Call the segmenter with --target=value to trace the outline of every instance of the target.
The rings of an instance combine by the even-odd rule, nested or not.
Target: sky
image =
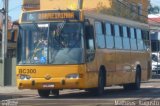
[[[18,19],[20,15],[21,10],[22,0],[9,0],[9,16],[11,16],[11,20],[13,21],[18,20]],[[151,0],[151,2],[154,6],[154,4],[157,5],[157,3],[160,7],[160,0]],[[2,0],[0,0],[0,7],[2,8],[3,3]]]
[[[18,19],[20,15],[21,10],[22,0],[8,0],[9,2],[9,16],[11,16],[11,20],[13,21],[18,20]],[[4,0],[0,0],[0,9],[4,8],[3,7],[3,2],[2,1]]]
[[[151,3],[154,5],[159,5],[160,7],[160,0],[151,0]]]

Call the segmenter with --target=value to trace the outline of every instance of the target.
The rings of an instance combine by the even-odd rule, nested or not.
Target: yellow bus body
[[[50,83],[54,84],[54,87],[50,88],[51,89],[78,89],[93,88],[97,86],[97,72],[86,72],[86,64],[82,65],[60,65],[36,66],[18,66],[16,67],[17,73],[17,85],[19,89],[50,89],[48,87],[46,88],[43,87],[43,84],[50,84]],[[76,78],[72,79],[66,78],[67,74],[68,76],[70,74],[79,74],[80,76],[80,78]],[[19,77],[21,75],[30,75],[31,77],[31,79],[29,80],[20,80]],[[37,71],[34,73],[28,70],[33,70],[33,69]],[[50,79],[47,79],[47,77],[50,77]],[[23,72],[19,71],[22,70],[23,70]],[[33,83],[34,81],[34,85]],[[94,78],[91,78],[92,77]]]
[[[98,86],[99,74],[101,68],[105,69],[105,73],[103,73],[105,77],[105,85],[103,86],[122,85],[134,83],[135,83],[136,75],[136,71],[137,67],[140,67],[141,71],[141,80],[143,81],[147,81],[150,77],[151,66],[150,53],[150,47],[147,49],[140,51],[128,50],[120,49],[112,48],[114,49],[102,48],[98,48],[98,45],[96,39],[96,32],[94,32],[95,52],[95,56],[93,60],[93,61],[83,63],[85,64],[69,65],[53,65],[49,64],[45,65],[18,65],[16,66],[17,76],[17,85],[19,89],[46,89],[51,90],[56,89],[60,90],[61,89],[80,89],[97,88]],[[81,12],[81,16],[80,21],[83,22],[85,18],[86,19],[91,19],[91,22],[94,27],[94,31],[95,29],[94,22],[98,21],[103,22],[109,22],[112,24],[117,24],[126,26],[130,27],[139,28],[147,30],[148,26],[145,24],[140,23],[120,18],[110,16],[93,12],[88,14],[88,11],[83,13],[83,11],[79,11]],[[73,74],[78,74],[80,78],[67,78],[67,76]],[[28,76],[31,78],[28,80],[24,80],[20,79],[20,76]],[[23,19],[20,19],[20,24],[22,20]],[[32,12],[36,12],[34,11],[29,11]],[[52,21],[47,21],[50,22],[54,22]],[[149,39],[147,42],[149,43]],[[46,11],[48,10],[43,10]]]
[[[148,60],[144,61],[145,58],[146,60],[148,56],[146,52],[138,53],[140,52],[135,52],[129,53],[131,52],[121,51],[109,50],[103,49],[105,50],[98,50],[97,49],[95,58],[93,62],[80,65],[56,65],[28,66],[18,66],[16,67],[17,73],[17,85],[19,89],[79,89],[96,88],[98,83],[98,79],[99,71],[100,66],[104,65],[107,71],[106,76],[106,86],[119,85],[121,85],[129,83],[134,83],[135,79],[136,68],[139,63],[141,63],[142,70],[142,74],[141,75],[142,81],[147,81],[149,78],[150,68],[146,66],[150,65],[151,64],[146,61]],[[79,74],[81,78],[75,79],[71,79],[65,77],[68,75],[70,74]],[[22,80],[18,77],[21,75],[27,75],[31,76],[31,80]],[[52,84],[55,86],[53,87],[43,87],[43,84]],[[36,72],[33,72],[29,70],[36,70]],[[47,77],[51,77],[48,81]],[[129,68],[130,70],[127,69]]]

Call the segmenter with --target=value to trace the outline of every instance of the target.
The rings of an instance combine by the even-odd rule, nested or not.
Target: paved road
[[[18,103],[18,106],[116,106],[114,105],[121,106],[138,106],[136,105],[143,106],[160,106],[160,81],[151,81],[147,83],[142,83],[142,89],[138,91],[131,91],[127,90],[127,91],[122,89],[122,87],[112,87],[106,88],[104,95],[101,97],[97,97],[89,93],[82,90],[81,91],[77,90],[66,90],[62,91],[60,96],[59,97],[51,96],[48,98],[47,99],[41,98],[35,94],[29,97],[27,97],[16,99],[10,99],[9,101],[13,102],[14,101]]]

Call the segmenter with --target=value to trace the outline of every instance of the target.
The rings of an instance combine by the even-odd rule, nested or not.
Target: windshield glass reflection
[[[17,60],[18,64],[79,64],[84,62],[84,55],[83,51],[84,47],[83,36],[83,28],[81,23],[76,23],[56,22],[58,23],[44,24],[35,24],[37,23],[29,24],[25,24],[21,25],[20,32],[18,38],[18,51]]]

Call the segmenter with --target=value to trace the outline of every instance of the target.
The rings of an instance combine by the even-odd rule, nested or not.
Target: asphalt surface
[[[118,86],[114,87],[107,87],[103,96],[99,97],[89,93],[82,90],[64,90],[60,92],[60,96],[58,97],[52,95],[48,98],[41,98],[38,96],[36,91],[32,91],[28,93],[23,94],[22,92],[17,95],[20,97],[5,99],[6,101],[5,102],[3,98],[3,102],[2,99],[0,105],[6,106],[4,103],[9,103],[16,106],[160,106],[160,80],[156,80],[152,81],[151,79],[151,81],[144,83],[142,83],[141,89],[137,91],[123,90],[123,88]]]

